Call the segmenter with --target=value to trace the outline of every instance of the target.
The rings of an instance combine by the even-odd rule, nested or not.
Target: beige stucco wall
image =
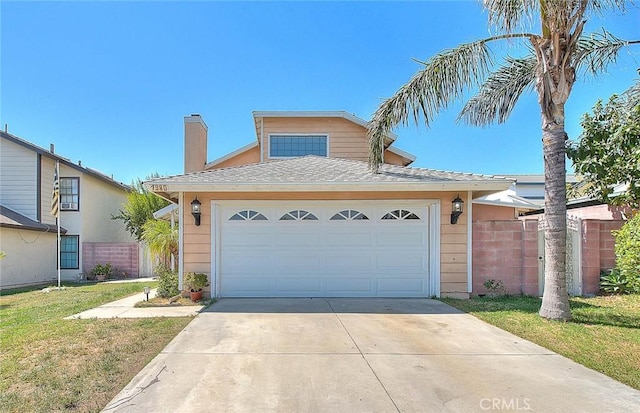
[[[127,200],[127,192],[98,178],[61,163],[59,173],[61,178],[79,178],[79,211],[60,211],[60,225],[67,230],[67,235],[79,235],[79,269],[61,269],[61,279],[75,280],[83,270],[83,264],[82,243],[87,242],[102,242],[109,243],[130,242],[135,241],[126,230],[122,221],[111,219],[112,215],[118,215],[122,206]],[[50,214],[50,206],[55,165],[55,161],[46,157],[42,157],[41,177],[42,197],[41,201],[43,222],[50,224],[55,224],[55,220]]]
[[[474,204],[472,213],[473,217],[473,221],[502,220],[508,220],[517,218],[516,209],[512,207],[478,204]]]
[[[230,167],[239,166],[258,163],[260,162],[260,151],[258,146],[255,146],[228,159],[220,163],[209,169],[218,169]]]
[[[0,228],[0,250],[5,251],[7,255],[4,259],[0,259],[0,288],[11,288],[25,285],[34,284],[57,280],[56,263],[56,234],[36,231],[22,230],[7,228]]]
[[[308,192],[306,193],[198,193],[197,196],[202,205],[201,226],[195,226],[193,218],[190,213],[189,203],[196,197],[195,193],[184,193],[184,214],[181,220],[184,232],[183,245],[183,259],[184,271],[202,272],[210,275],[211,269],[211,210],[210,206],[212,200],[344,200],[409,199],[439,199],[441,203],[440,231],[441,241],[440,250],[441,272],[441,296],[467,297],[467,226],[466,211],[455,225],[450,224],[451,202],[458,194],[445,192],[338,192],[328,193]],[[466,194],[459,194],[467,206]]]

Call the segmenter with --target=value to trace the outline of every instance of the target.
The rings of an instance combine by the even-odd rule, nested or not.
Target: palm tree
[[[486,125],[495,121],[502,123],[507,119],[522,93],[531,90],[536,90],[541,109],[545,183],[545,288],[540,313],[542,317],[567,321],[571,316],[565,278],[566,231],[565,106],[579,71],[599,73],[615,60],[620,49],[634,42],[621,40],[604,30],[587,36],[583,35],[583,29],[589,14],[606,10],[625,10],[625,0],[483,0],[483,7],[488,11],[489,25],[496,28],[501,34],[458,46],[441,52],[422,64],[422,68],[390,98],[384,101],[374,114],[369,126],[370,165],[375,173],[383,162],[384,140],[392,128],[399,124],[408,124],[411,118],[417,124],[422,116],[427,127],[433,118],[453,102],[461,99],[469,89],[477,90],[477,94],[468,100],[458,118],[471,125]],[[489,43],[506,40],[521,41],[526,53],[519,57],[506,56],[501,66],[494,65]],[[537,16],[541,25],[541,33],[515,32]]]
[[[178,252],[178,229],[176,225],[173,229],[168,221],[159,219],[150,219],[142,226],[142,240],[146,242],[149,248],[150,252],[168,268],[177,264]],[[171,258],[175,260],[175,264],[171,265]]]

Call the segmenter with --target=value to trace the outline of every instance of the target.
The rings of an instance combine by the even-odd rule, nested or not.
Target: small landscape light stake
[[[146,301],[150,301],[149,300],[150,287],[146,286],[143,289],[143,290],[146,295]]]

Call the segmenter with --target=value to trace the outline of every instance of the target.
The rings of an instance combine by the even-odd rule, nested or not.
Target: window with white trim
[[[79,177],[68,178],[62,177],[60,179],[60,209],[64,211],[79,211]]]
[[[338,220],[369,220],[369,218],[361,212],[354,210],[343,210],[333,215],[333,216],[329,219],[333,221]]]
[[[65,235],[60,237],[60,269],[79,269],[79,235]]]
[[[303,210],[295,210],[287,213],[283,215],[280,219],[281,220],[317,220],[319,219],[313,214],[307,211]]]
[[[327,135],[269,135],[269,157],[273,158],[288,157],[297,157],[309,155],[313,155],[327,157]]]
[[[240,211],[235,214],[228,219],[231,221],[265,221],[268,219],[264,215],[256,211],[252,210],[243,210],[245,211]]]
[[[421,220],[415,213],[407,210],[399,209],[398,210],[394,210],[387,213],[380,219],[384,220]]]

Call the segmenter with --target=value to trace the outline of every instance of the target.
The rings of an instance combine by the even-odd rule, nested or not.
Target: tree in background
[[[394,126],[414,120],[417,125],[422,117],[426,125],[454,101],[462,100],[470,89],[477,89],[478,93],[467,101],[459,118],[472,125],[485,125],[506,120],[523,92],[533,90],[537,93],[541,111],[545,185],[545,286],[540,315],[548,319],[568,320],[571,316],[566,285],[566,234],[565,105],[580,70],[597,74],[614,61],[621,48],[635,42],[621,40],[605,31],[584,37],[583,32],[587,19],[592,13],[610,10],[624,12],[626,0],[483,0],[483,5],[488,13],[489,25],[501,34],[465,44],[439,53],[422,64],[422,68],[390,98],[384,101],[374,114],[369,126],[370,164],[375,172],[383,162],[385,138]],[[523,56],[505,56],[502,66],[495,65],[489,44],[508,39],[522,46]],[[536,19],[541,24],[539,33],[528,32],[529,27]]]
[[[572,162],[576,173],[581,175],[586,193],[608,204],[621,205],[628,205],[635,209],[640,208],[640,79],[633,86],[621,95],[613,95],[605,106],[599,100],[593,108],[593,114],[584,114],[581,124],[583,131],[578,141],[570,143],[567,148],[567,155]]]
[[[151,218],[142,226],[142,239],[148,246],[151,253],[167,268],[174,268],[176,264],[172,265],[171,258],[173,257],[177,265],[178,257],[178,227],[176,224],[173,229],[167,220],[155,219]]]
[[[169,202],[148,191],[144,188],[140,179],[138,179],[131,185],[135,188],[128,196],[127,202],[123,205],[123,209],[120,210],[120,214],[116,216],[112,216],[112,219],[123,221],[126,228],[137,241],[142,241],[143,235],[143,226],[149,219],[153,219],[153,213],[167,206]],[[161,177],[158,173],[154,173],[144,179],[148,180]]]

